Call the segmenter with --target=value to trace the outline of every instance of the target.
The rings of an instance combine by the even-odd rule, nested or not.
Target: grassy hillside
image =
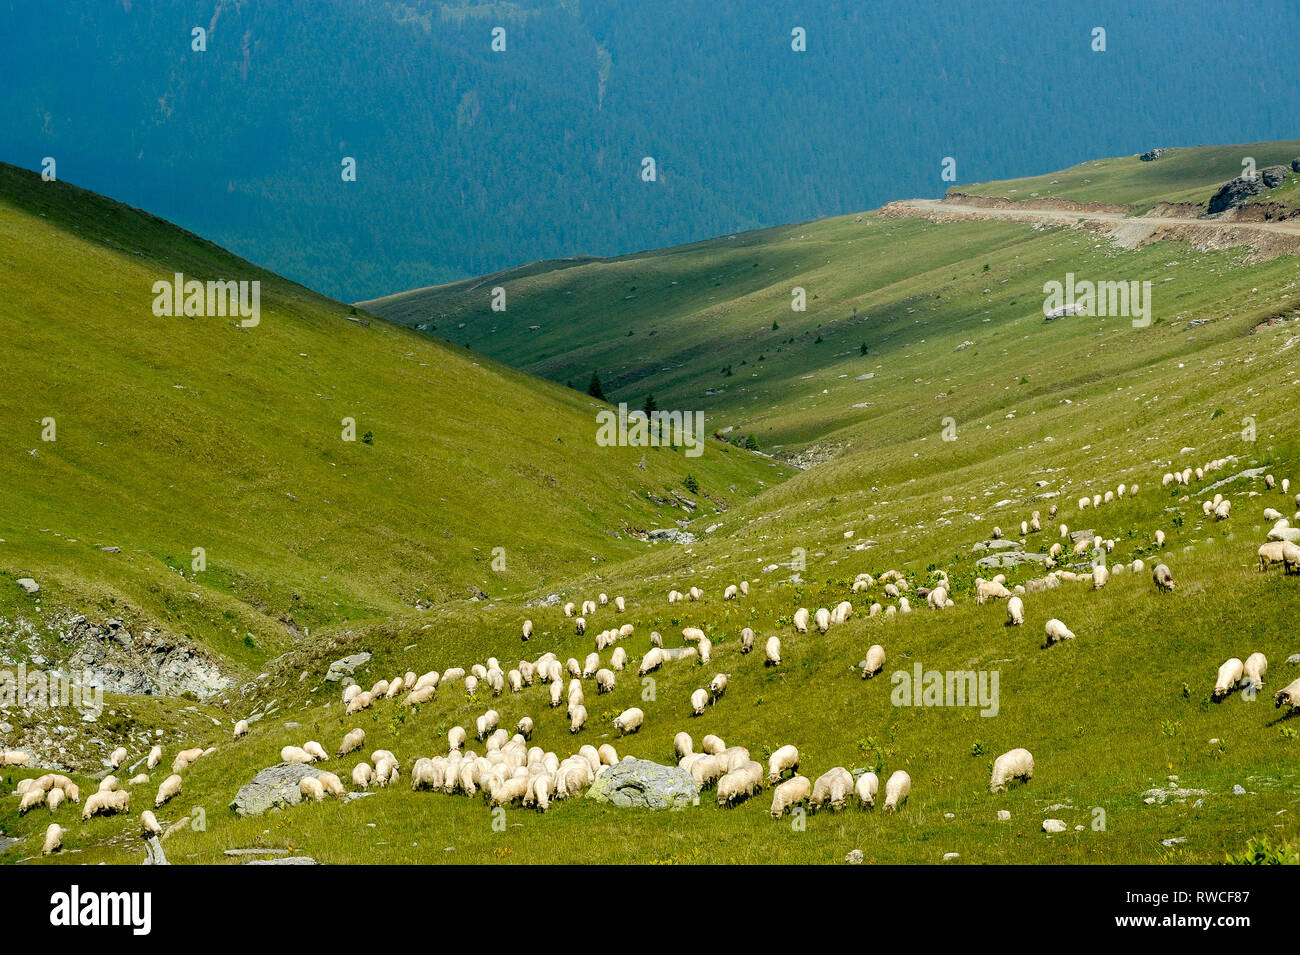
[[[1171,149],[1153,161],[1142,162],[1136,155],[1092,160],[1049,174],[995,182],[954,187],[948,191],[1020,201],[1043,198],[1127,205],[1135,215],[1147,211],[1158,202],[1205,204],[1223,183],[1243,174],[1243,159],[1253,157],[1257,170],[1274,165],[1290,166],[1291,161],[1300,156],[1300,140],[1218,146],[1202,146]],[[1290,191],[1280,196],[1277,190],[1266,196],[1255,197],[1251,202],[1278,201],[1293,207]]]
[[[171,861],[231,863],[225,849],[261,846],[303,852],[325,862],[838,862],[854,848],[868,861],[936,863],[956,851],[961,863],[1219,862],[1255,837],[1297,844],[1296,721],[1271,705],[1271,694],[1300,675],[1293,621],[1300,606],[1300,578],[1256,569],[1267,506],[1293,516],[1300,487],[1298,309],[1294,258],[1252,262],[1244,249],[1204,255],[1172,242],[1124,252],[1087,233],[978,222],[942,224],[866,214],[606,262],[586,262],[443,290],[403,321],[496,324],[500,342],[527,356],[528,324],[542,324],[550,378],[587,377],[594,365],[618,398],[653,390],[663,407],[706,407],[710,423],[756,431],[763,447],[834,450],[834,457],[778,482],[776,469],[759,470],[772,486],[687,524],[699,539],[687,546],[572,543],[590,554],[554,566],[545,589],[572,600],[624,595],[628,610],[598,609],[581,636],[557,606],[530,605],[514,587],[491,602],[445,603],[422,613],[386,605],[383,619],[324,624],[265,667],[265,677],[218,711],[222,726],[178,725],[156,712],[168,758],[186,745],[218,747],[184,772],[185,791],[158,813],[166,826],[204,810],[205,830],[179,830],[163,842]],[[854,810],[810,815],[805,829],[769,818],[770,789],[732,810],[716,807],[712,790],[682,815],[615,810],[582,798],[555,803],[547,814],[510,806],[501,824],[482,798],[411,791],[408,771],[417,757],[444,754],[449,727],[466,726],[491,706],[508,729],[525,714],[537,724],[532,743],[565,757],[586,742],[669,763],[674,733],[716,734],[760,759],[787,742],[800,747],[803,773],[813,779],[832,766],[911,774],[913,795],[899,815]],[[373,653],[357,683],[499,659],[506,669],[549,650],[582,661],[594,648],[593,633],[627,622],[629,666],[608,696],[584,680],[589,723],[576,735],[543,686],[470,697],[454,682],[418,708],[387,700],[347,717],[326,667],[347,653]],[[1045,529],[1022,538],[1026,552],[1045,553],[1064,524],[1114,540],[1108,566],[1146,561],[1145,571],[1116,573],[1101,591],[1075,581],[1025,596],[1025,626],[1008,627],[1004,601],[977,605],[972,587],[995,525],[1011,539],[1037,509]],[[354,725],[368,733],[362,752],[324,765],[346,779],[357,760],[390,748],[403,764],[399,783],[360,800],[304,805],[246,820],[226,809],[235,792],[285,746],[316,738],[330,752]],[[1071,271],[1081,278],[1153,282],[1153,324],[1135,328],[1127,317],[1080,316],[1044,322],[1042,285]],[[891,701],[893,673],[922,669],[998,674],[997,715],[972,707],[900,706]],[[67,851],[49,862],[138,862],[134,819],[79,820],[63,808]],[[655,630],[676,647],[683,627],[700,626],[714,640],[712,663],[668,662],[645,683],[634,672]],[[1218,664],[1260,650],[1271,662],[1260,698],[1210,701]],[[15,798],[0,799],[0,829],[18,840],[0,861],[32,857],[50,820],[44,808],[19,818]],[[1002,795],[986,792],[992,758],[1017,745],[1035,753],[1035,779]],[[901,607],[880,585],[852,593],[856,574],[905,573],[911,612],[867,617],[871,602]],[[856,615],[823,635],[794,633],[794,610],[832,606],[848,598]],[[941,568],[951,577],[954,608],[933,612],[916,593]],[[720,672],[731,675],[727,694],[693,718],[688,696]],[[463,352],[375,323],[394,343],[466,362]],[[1160,485],[1163,472],[1229,459],[1189,487]],[[619,740],[610,720],[632,704],[647,713],[641,732]],[[887,650],[884,672],[865,682],[853,668],[874,642]],[[652,327],[600,329],[624,298]],[[1093,510],[1075,502],[1123,483],[1140,491]],[[1200,503],[1219,492],[1234,502],[1229,520],[1207,519]],[[1044,623],[1057,617],[1077,639],[1045,649]],[[771,634],[782,638],[782,665],[764,667],[760,647]],[[739,469],[755,457],[714,448],[712,466]],[[1149,568],[1163,560],[1178,589],[1157,594]],[[136,760],[144,742],[126,733],[101,735],[104,754],[121,739]],[[509,289],[507,312],[490,313],[485,292],[498,283]],[[478,534],[477,513],[449,526],[455,542]],[[702,587],[703,601],[669,606],[667,591]],[[789,312],[789,284],[808,288],[808,313]],[[1032,565],[1005,570],[1012,586],[1043,573]],[[749,579],[750,596],[724,602],[724,586]],[[132,790],[137,813],[165,773]],[[740,630],[754,628],[759,652],[740,653]],[[1293,481],[1289,493],[1265,487],[1264,473]],[[230,725],[249,717],[252,733],[232,743]],[[775,316],[788,343],[762,342]],[[538,500],[528,518],[548,522],[550,502]],[[1068,824],[1059,836],[1040,831],[1047,817]],[[442,497],[458,477],[429,476]],[[537,626],[527,645],[517,635],[525,617]],[[583,407],[579,395],[528,384]],[[6,787],[32,771],[6,769]]]
[[[289,638],[281,620],[308,627],[468,597],[473,586],[493,596],[545,587],[567,567],[624,558],[648,546],[631,535],[688,515],[680,508],[658,504],[692,472],[708,497],[696,496],[709,512],[746,496],[781,474],[760,458],[711,446],[700,459],[665,450],[645,455],[638,449],[595,446],[597,402],[365,315],[269,274],[149,215],[7,166],[0,168],[0,313],[10,384],[0,395],[0,539],[0,612],[23,608],[12,579],[32,575],[55,603],[83,603],[120,614],[125,604],[250,666],[282,650]],[[261,323],[245,329],[234,318],[156,317],[152,284],[179,271],[194,278],[261,280]],[[195,547],[206,551],[206,570],[193,571]],[[490,566],[497,547],[505,549],[505,571]],[[344,418],[355,419],[355,441],[344,441]],[[47,417],[54,419],[54,441],[42,441]]]

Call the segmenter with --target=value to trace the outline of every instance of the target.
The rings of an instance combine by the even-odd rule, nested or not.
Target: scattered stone
[[[1011,818],[1011,813],[1007,810],[998,810],[997,815],[998,821],[1009,821]]]
[[[863,852],[859,849],[853,849],[845,856],[844,860],[847,864],[856,865],[863,863]]]
[[[306,856],[289,856],[289,857],[253,860],[244,864],[248,865],[318,865],[319,863],[314,858]]]
[[[34,594],[38,592],[40,588],[36,581],[31,578],[26,577],[17,579],[16,584],[29,594]]]
[[[1064,821],[1057,819],[1047,819],[1043,821],[1042,828],[1044,832],[1051,833],[1058,833],[1066,831],[1067,826]]]
[[[690,773],[675,766],[668,766],[642,759],[627,759],[600,772],[587,792],[587,798],[625,808],[646,808],[654,810],[681,809],[698,804],[699,788]]]
[[[241,817],[260,815],[270,810],[297,805],[301,802],[300,782],[305,776],[318,777],[321,772],[307,765],[282,763],[261,770],[251,781],[240,788],[230,806]]]
[[[1140,154],[1139,159],[1144,162],[1151,162],[1156,160],[1167,152],[1167,148],[1155,148]]]
[[[324,679],[330,682],[339,682],[346,676],[352,676],[356,670],[370,661],[372,655],[365,651],[350,655],[335,661],[331,664]]]
[[[953,861],[961,857],[958,852],[950,852],[943,855],[943,861]]]
[[[1238,796],[1247,794],[1247,791],[1239,784],[1234,784],[1232,790],[1233,794]]]
[[[287,855],[290,850],[281,848],[236,848],[224,850],[224,854],[228,856],[263,855]]]
[[[1188,837],[1182,836],[1178,837],[1173,837],[1162,840],[1162,846],[1169,847],[1186,842]]]

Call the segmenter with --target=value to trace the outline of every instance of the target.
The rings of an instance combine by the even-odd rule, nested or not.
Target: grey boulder
[[[308,765],[282,763],[262,770],[248,783],[240,788],[230,806],[237,814],[244,817],[260,815],[270,810],[299,804],[302,800],[299,784],[304,777],[318,777],[321,773]]]
[[[654,810],[683,809],[698,803],[699,789],[690,773],[677,767],[658,764],[647,760],[627,759],[617,764],[603,769],[588,790],[587,797],[623,808],[646,808]]]

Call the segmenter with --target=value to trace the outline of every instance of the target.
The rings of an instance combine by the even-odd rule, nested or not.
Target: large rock
[[[338,682],[346,676],[350,677],[359,668],[370,661],[372,655],[367,652],[360,652],[335,661],[331,664],[325,677],[325,681]]]
[[[1279,165],[1267,167],[1259,171],[1253,179],[1238,177],[1224,184],[1208,202],[1208,213],[1215,214],[1240,205],[1252,198],[1285,182],[1289,175],[1287,167]]]
[[[627,759],[615,765],[603,769],[586,793],[587,797],[620,807],[645,808],[656,810],[669,809],[682,809],[698,803],[699,789],[690,773],[677,767],[658,764],[647,760]]]
[[[263,769],[248,783],[240,788],[230,806],[238,815],[246,817],[260,815],[270,810],[299,804],[302,799],[300,788],[301,779],[308,776],[318,777],[320,772],[308,765],[283,763]]]
[[[17,579],[17,583],[27,594],[36,594],[39,590],[39,586],[33,578],[24,577]]]

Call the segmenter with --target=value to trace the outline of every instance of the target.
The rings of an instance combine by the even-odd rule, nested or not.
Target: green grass
[[[24,560],[0,563],[10,577],[33,565],[51,579],[45,610],[95,594],[137,593],[141,609],[163,615],[165,594],[193,585],[163,567],[189,550],[176,527],[196,512],[234,551],[227,580],[306,589],[326,611],[310,638],[278,644],[264,675],[219,707],[223,724],[168,728],[167,755],[192,744],[219,748],[185,772],[185,791],[160,814],[166,824],[203,808],[208,828],[165,840],[172,861],[227,862],[223,849],[259,845],[294,849],[328,862],[838,862],[855,847],[871,862],[937,862],[955,850],[964,862],[1221,862],[1256,838],[1296,845],[1296,722],[1271,707],[1271,693],[1294,678],[1300,579],[1255,570],[1266,505],[1291,514],[1290,499],[1245,476],[1219,489],[1235,502],[1228,522],[1205,521],[1199,504],[1209,484],[1257,466],[1300,484],[1298,326],[1257,324],[1300,307],[1292,257],[1252,263],[1245,249],[1203,254],[1172,242],[1124,252],[1089,234],[994,223],[936,223],[851,216],[610,261],[589,261],[444,289],[373,307],[411,324],[434,315],[440,331],[466,321],[465,341],[523,369],[583,385],[596,366],[612,397],[636,402],[651,388],[663,407],[705,408],[709,427],[755,431],[764,450],[836,447],[835,457],[797,474],[718,444],[699,462],[660,452],[655,480],[605,463],[589,436],[590,401],[378,320],[363,330],[340,320],[346,309],[280,284],[265,302],[300,296],[305,319],[268,323],[275,350],[229,330],[201,339],[178,322],[116,344],[79,295],[90,331],[42,339],[45,354],[71,363],[87,340],[86,387],[109,389],[134,351],[151,347],[158,365],[193,355],[189,377],[226,362],[234,341],[247,389],[262,396],[228,421],[225,440],[277,453],[292,438],[294,471],[267,469],[258,486],[278,510],[207,505],[246,485],[231,454],[209,459],[198,478],[225,492],[176,498],[170,523],[150,512],[161,468],[194,467],[108,421],[124,396],[104,390],[97,425],[147,458],[150,470],[115,469],[116,493],[80,456],[99,454],[84,440],[62,466],[90,484],[23,471],[35,437],[6,450],[4,555],[20,541]],[[499,832],[482,800],[411,792],[406,775],[415,758],[445,751],[445,731],[492,706],[507,727],[527,713],[538,723],[533,742],[563,755],[588,742],[667,762],[675,732],[716,733],[757,757],[793,741],[811,778],[837,765],[909,771],[914,792],[903,813],[816,813],[802,832],[767,817],[770,792],[729,811],[710,803],[670,816],[611,810],[576,799],[543,814],[512,808]],[[668,664],[656,674],[652,702],[630,669],[606,698],[588,692],[589,726],[575,737],[542,688],[468,701],[457,684],[415,711],[388,701],[345,719],[328,662],[361,649],[375,656],[356,678],[365,686],[393,674],[554,652],[583,659],[596,631],[626,621],[637,629],[623,644],[635,664],[656,629],[674,646],[683,626],[702,626],[715,641],[712,665]],[[1046,551],[1061,521],[1117,540],[1109,561],[1167,561],[1179,589],[1157,596],[1147,574],[1117,576],[1099,593],[1071,584],[1026,598],[1026,626],[1007,628],[1002,604],[974,605],[975,544],[999,524],[1010,535],[1037,508],[1046,528],[1025,547]],[[375,796],[241,820],[225,809],[238,787],[289,744],[317,738],[330,752],[353,725],[402,759],[403,781]],[[327,382],[382,407],[374,447],[334,448],[327,459],[352,473],[352,518],[327,545],[292,550],[281,538],[282,489],[303,482],[301,521],[318,534],[317,503],[328,493],[301,387],[278,378],[285,355],[321,355],[309,397]],[[492,375],[492,392],[556,418],[550,430],[488,419],[508,448],[466,434],[463,452],[438,466],[419,449],[428,425],[491,415],[480,389],[447,386],[432,403],[435,374],[399,360],[410,353],[462,374]],[[678,486],[687,469],[726,504],[690,520],[696,544],[647,546],[603,531],[645,516],[625,481]],[[1135,329],[1126,318],[1042,319],[1042,283],[1070,271],[1082,278],[1152,280],[1155,323]],[[889,675],[919,662],[927,669],[997,670],[1001,710],[894,707]],[[864,608],[882,593],[849,594],[855,574],[897,568],[918,585],[935,566],[952,575],[955,609],[867,620]],[[528,570],[472,604],[425,568],[461,584],[489,579],[471,548],[493,541],[486,528],[513,519],[506,544],[531,534]],[[437,498],[444,542],[436,556],[394,557],[390,509],[413,487],[422,506]],[[68,861],[138,862],[133,818],[70,824]],[[92,256],[104,243],[39,232],[28,199],[9,199],[0,238],[29,264],[47,242]],[[1219,662],[1260,650],[1271,660],[1263,697],[1208,702]],[[1017,745],[1036,754],[1035,780],[1000,796],[986,793],[991,759]],[[602,591],[627,597],[627,614],[598,611],[583,638],[543,595],[582,600]],[[0,798],[0,830],[21,839],[0,861],[29,857],[49,820]],[[859,616],[825,636],[793,634],[791,614],[851,598]],[[24,350],[29,371],[6,414],[55,400],[45,367]],[[1162,472],[1231,455],[1238,460],[1190,489],[1160,487]],[[783,638],[782,667],[738,653],[742,627]],[[547,457],[565,492],[545,497],[508,463]],[[693,719],[688,696],[718,671],[731,674],[727,695]],[[498,516],[481,492],[483,455],[494,456],[509,510]],[[1121,483],[1142,485],[1139,496],[1080,513],[1073,502]],[[1207,794],[1163,807],[1142,801],[1170,778]],[[616,741],[608,721],[629,704],[647,710],[642,732]],[[863,682],[851,668],[876,641],[889,653],[883,675]],[[220,588],[229,611],[264,620],[254,592]],[[1074,629],[1076,641],[1043,650],[1043,623],[1054,615]],[[394,595],[407,577],[429,580],[425,612]],[[76,276],[27,278],[29,306]],[[242,742],[229,742],[229,724],[276,704]],[[665,593],[695,584],[707,592],[703,602],[669,607]],[[502,281],[510,293],[507,313],[490,313],[485,291]],[[235,655],[213,628],[194,619],[195,636]],[[808,288],[809,312],[789,312],[790,285]],[[18,593],[0,612],[33,617],[32,600]],[[722,602],[724,585],[750,579],[750,597]],[[35,336],[5,304],[12,340]],[[798,581],[783,567],[798,551],[807,559]],[[1071,826],[1057,837],[1039,831],[1048,816]],[[525,616],[537,625],[526,648],[517,635]],[[118,556],[93,549],[100,539],[124,545]],[[946,417],[956,421],[957,441],[940,440]],[[236,401],[205,383],[206,401]],[[345,778],[356,758],[326,764]],[[70,212],[96,200],[69,193]],[[148,408],[170,396],[156,384]]]
[[[1143,162],[1136,155],[1092,160],[1049,174],[988,183],[954,186],[948,192],[1021,201],[1044,198],[1126,205],[1132,214],[1141,214],[1159,203],[1191,203],[1203,206],[1222,184],[1243,174],[1243,159],[1253,157],[1257,171],[1273,165],[1290,166],[1291,160],[1300,156],[1300,140],[1278,142],[1174,148],[1153,161]],[[1294,209],[1293,188],[1283,195],[1284,186],[1251,200],[1257,202],[1278,201]]]

